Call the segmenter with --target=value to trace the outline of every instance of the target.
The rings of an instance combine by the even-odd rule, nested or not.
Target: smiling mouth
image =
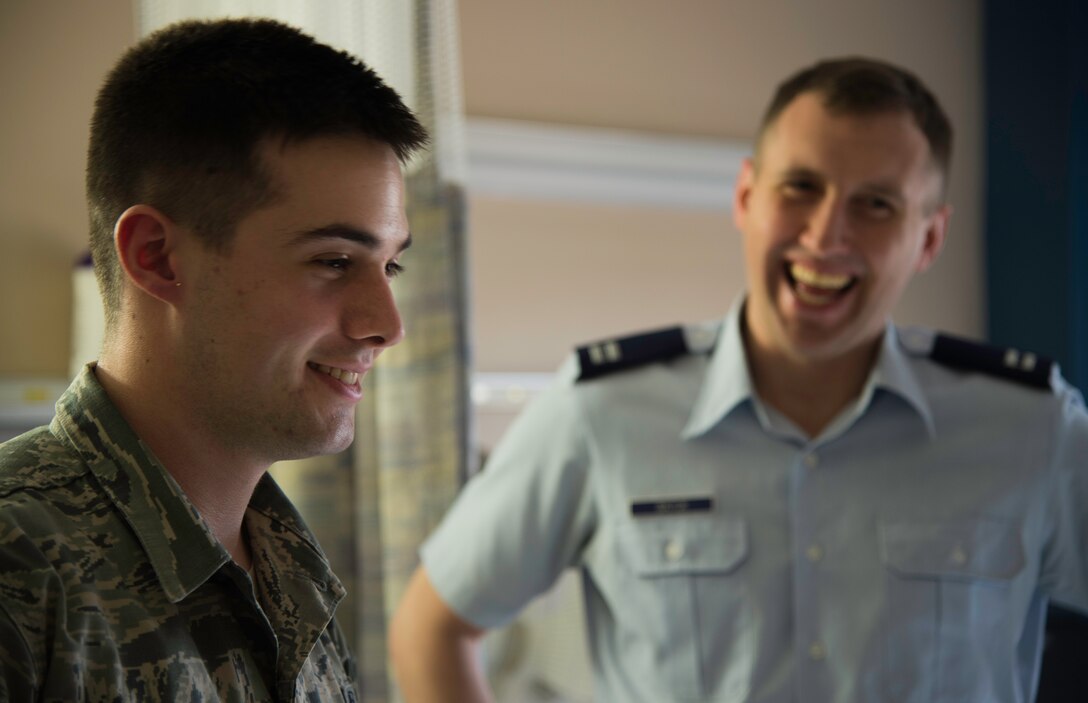
[[[798,299],[807,305],[820,306],[828,305],[836,301],[854,286],[858,280],[856,276],[841,274],[823,273],[797,262],[788,262],[785,266],[785,273],[792,289]]]
[[[355,385],[358,381],[360,377],[359,373],[325,365],[309,362],[308,366],[312,369],[330,376],[346,385],[351,386]]]

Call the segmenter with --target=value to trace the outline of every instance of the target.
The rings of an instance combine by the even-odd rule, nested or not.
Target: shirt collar
[[[182,490],[122,416],[96,378],[93,365],[87,365],[58,402],[52,429],[57,436],[64,438],[79,452],[105,493],[133,530],[165,592],[173,603],[186,597],[232,559]],[[267,473],[258,485],[249,506],[265,517],[261,523],[291,534],[291,541],[300,545],[291,556],[307,555],[301,566],[327,585],[333,594],[343,591],[301,518]]]
[[[920,383],[913,370],[910,357],[900,342],[900,332],[889,321],[886,326],[878,359],[862,398],[870,399],[874,389],[880,389],[901,398],[918,414],[931,438],[935,435],[935,426],[931,408]]]
[[[753,387],[741,330],[744,297],[736,301],[723,321],[717,344],[709,361],[705,378],[681,437],[690,440],[708,431],[746,401],[757,401]],[[912,369],[908,356],[899,343],[897,329],[889,322],[885,328],[877,361],[855,406],[856,417],[864,414],[877,390],[885,391],[903,399],[919,416],[931,437],[935,431],[931,410],[920,385]]]
[[[277,563],[318,586],[318,590],[325,594],[318,599],[329,602],[329,614],[346,592],[341,583],[332,570],[325,555],[319,546],[316,538],[306,525],[302,517],[270,474],[266,473],[259,482],[249,503],[246,518],[246,524],[251,547],[255,554],[262,550],[265,564]]]
[[[744,298],[739,298],[733,305],[723,321],[716,345],[710,357],[705,378],[690,415],[681,435],[685,439],[690,439],[706,432],[736,408],[754,395],[741,332],[741,316],[744,306]]]
[[[277,669],[285,675],[285,680],[294,680],[317,640],[333,617],[338,603],[346,596],[346,590],[334,574],[316,540],[290,502],[270,475],[266,473],[256,487],[245,517],[249,542],[253,555],[255,580],[260,593],[261,605],[273,629],[280,636]]]
[[[69,441],[83,457],[100,486],[132,529],[143,548],[167,596],[174,602],[180,601],[231,559],[175,482],[127,423],[95,377],[93,365],[87,365],[57,403],[57,413],[53,422],[54,431]]]

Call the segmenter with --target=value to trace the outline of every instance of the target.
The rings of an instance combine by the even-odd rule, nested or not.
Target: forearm
[[[440,637],[432,638],[417,637],[406,640],[403,647],[397,646],[398,637],[393,637],[393,669],[405,703],[492,703],[492,696],[476,657],[477,649],[475,642],[467,639],[452,641]]]
[[[389,647],[395,676],[406,703],[490,703],[493,699],[477,658],[478,642],[482,632],[461,620],[445,606],[431,585],[424,570],[420,569],[413,577],[391,623]]]

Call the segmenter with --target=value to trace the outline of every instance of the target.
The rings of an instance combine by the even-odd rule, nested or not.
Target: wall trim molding
[[[471,400],[478,408],[495,408],[520,407],[542,392],[553,383],[556,376],[555,372],[477,372],[471,375]]]
[[[751,152],[746,142],[610,129],[476,117],[466,119],[469,194],[503,198],[560,201],[722,211],[730,211],[732,192],[743,158]]]

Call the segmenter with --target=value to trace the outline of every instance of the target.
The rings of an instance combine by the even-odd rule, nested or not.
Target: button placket
[[[794,608],[796,614],[793,644],[799,664],[797,675],[797,692],[799,701],[816,701],[825,700],[829,684],[827,661],[829,651],[823,635],[820,604],[823,598],[825,569],[824,564],[827,558],[827,548],[821,538],[827,535],[820,530],[826,523],[825,504],[820,498],[827,490],[826,482],[834,480],[834,474],[827,471],[827,457],[813,444],[800,446],[794,456],[793,473],[792,519]]]

